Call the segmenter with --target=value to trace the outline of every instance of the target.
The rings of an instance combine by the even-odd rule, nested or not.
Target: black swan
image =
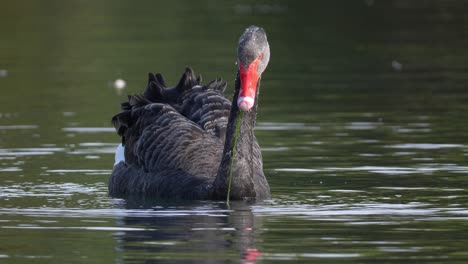
[[[143,94],[128,96],[128,102],[122,103],[122,111],[112,118],[112,122],[122,139],[122,143],[119,147],[124,153],[124,161],[117,160],[109,180],[109,192],[111,196],[124,197],[133,196],[206,200],[211,199],[264,199],[270,197],[270,189],[264,174],[261,151],[254,134],[260,82],[261,75],[266,68],[270,57],[270,52],[265,31],[261,27],[249,26],[239,39],[237,58],[238,69],[235,84],[233,104],[223,95],[227,84],[221,78],[201,86],[201,76],[196,76],[192,69],[187,68],[177,86],[167,87],[161,74],[149,74],[148,86]],[[237,144],[234,150],[236,127],[240,122]],[[234,152],[236,158],[231,161]],[[233,166],[231,175],[231,162]]]

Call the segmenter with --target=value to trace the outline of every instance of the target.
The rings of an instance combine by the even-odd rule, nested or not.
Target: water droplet
[[[397,71],[401,71],[403,67],[403,66],[404,65],[399,62],[395,60],[393,60],[391,64],[392,68]]]
[[[113,84],[114,88],[118,90],[121,90],[125,88],[126,86],[126,81],[122,79],[116,79]]]
[[[8,75],[8,71],[4,69],[0,69],[0,78],[7,77]]]

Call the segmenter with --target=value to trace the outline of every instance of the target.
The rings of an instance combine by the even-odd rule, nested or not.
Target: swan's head
[[[266,68],[268,64],[270,56],[270,50],[266,34],[263,28],[253,26],[249,26],[244,32],[239,41],[237,59],[237,63],[239,68],[240,82],[241,86],[237,103],[239,108],[244,111],[248,111],[254,105],[255,97],[257,93],[257,85],[262,73]]]

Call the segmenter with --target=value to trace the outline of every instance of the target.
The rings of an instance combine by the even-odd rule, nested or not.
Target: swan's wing
[[[179,109],[180,113],[199,125],[202,129],[224,141],[231,106],[231,102],[224,96],[223,92],[226,86],[226,82],[220,79],[218,79],[205,86],[194,86],[181,95],[175,107]]]
[[[194,72],[191,68],[187,68],[178,83],[175,87],[166,87],[164,79],[161,74],[149,74],[148,84],[146,90],[141,96],[145,99],[152,102],[159,102],[171,105],[175,109],[181,114],[198,125],[207,132],[224,140],[226,128],[228,120],[231,103],[224,95],[224,91],[226,88],[226,81],[219,79],[215,80],[204,86],[201,85],[201,76],[196,76]]]
[[[203,130],[200,126],[183,116],[171,106],[159,103],[150,103],[150,104],[134,107],[115,116],[112,121],[118,132],[122,136],[122,140],[125,148],[125,162],[129,165],[140,168],[147,172],[157,173],[163,170],[170,171],[182,171],[191,175],[200,175],[200,177],[215,177],[220,161],[222,149],[222,144],[221,140]]]

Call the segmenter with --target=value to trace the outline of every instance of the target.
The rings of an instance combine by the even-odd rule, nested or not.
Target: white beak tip
[[[253,107],[254,103],[254,98],[250,97],[239,97],[237,101],[237,104],[240,110],[241,109],[243,111],[247,111],[251,109]]]

